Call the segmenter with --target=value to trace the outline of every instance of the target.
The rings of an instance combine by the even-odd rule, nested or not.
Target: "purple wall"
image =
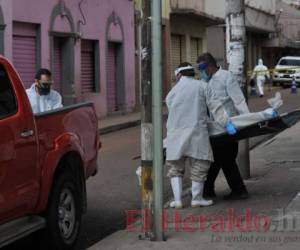
[[[107,88],[106,59],[107,39],[115,41],[122,41],[124,48],[124,72],[125,94],[125,111],[131,111],[135,105],[135,79],[134,64],[135,66],[134,55],[135,51],[134,44],[134,14],[133,1],[125,0],[83,0],[82,9],[86,19],[86,25],[80,25],[80,32],[83,39],[91,39],[99,41],[100,57],[100,64],[98,70],[100,73],[100,93],[93,93],[81,94],[80,75],[81,64],[80,51],[80,39],[76,41],[74,46],[75,50],[74,89],[78,101],[94,101],[99,118],[107,115]],[[39,24],[41,28],[41,66],[50,68],[51,57],[49,31],[52,10],[61,1],[57,0],[14,0],[10,1],[0,0],[0,4],[3,10],[6,25],[5,34],[5,56],[12,60],[12,21],[32,23]],[[78,5],[79,1],[69,0],[65,0],[65,7],[69,10],[74,21],[74,26],[77,33],[77,22],[82,19]],[[54,23],[54,31],[63,32],[71,32],[70,22],[65,17],[57,16]],[[115,20],[121,20],[120,24],[116,23],[111,25],[107,35],[107,22],[109,18],[114,12]]]

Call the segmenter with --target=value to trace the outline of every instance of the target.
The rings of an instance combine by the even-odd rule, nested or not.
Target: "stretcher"
[[[211,145],[221,145],[227,142],[233,141],[237,141],[263,135],[271,134],[280,132],[292,126],[297,123],[300,119],[300,109],[287,113],[282,114],[278,117],[261,121],[247,126],[242,128],[238,129],[236,135],[229,135],[225,132],[217,135],[210,135]]]

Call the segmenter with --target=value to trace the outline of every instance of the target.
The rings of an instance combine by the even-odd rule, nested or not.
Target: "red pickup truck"
[[[86,198],[86,179],[97,173],[97,154],[100,147],[96,117],[94,107],[91,103],[78,104],[34,115],[20,78],[11,64],[4,57],[0,56],[0,247],[1,247],[36,231],[44,237],[45,243],[43,248],[48,247],[52,249],[71,249],[75,244],[80,230],[82,214],[86,212],[87,203]]]

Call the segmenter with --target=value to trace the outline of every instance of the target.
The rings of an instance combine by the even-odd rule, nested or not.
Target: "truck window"
[[[6,71],[3,66],[4,65],[0,65],[0,119],[2,119],[15,113],[16,113],[17,109],[16,100],[12,86],[12,85]]]
[[[279,65],[284,66],[300,66],[300,60],[292,59],[282,59],[281,61],[280,59]]]

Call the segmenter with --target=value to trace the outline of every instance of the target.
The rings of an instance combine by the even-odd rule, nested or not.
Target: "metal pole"
[[[245,5],[244,0],[226,0],[226,42],[227,60],[229,65],[229,69],[233,74],[238,81],[247,99],[247,84],[245,70],[246,55],[245,51],[246,39],[245,16]],[[249,145],[249,140],[244,140],[239,143],[239,158],[238,156],[239,165],[242,177],[246,179],[250,177]]]
[[[162,92],[161,63],[161,0],[152,0],[152,69],[152,107],[154,144],[153,147],[154,156],[153,163],[154,171],[153,175],[154,187],[154,192],[153,231],[154,235],[152,240],[159,241],[164,241],[164,235],[162,229],[162,222],[161,224],[163,205],[163,159],[162,122]]]
[[[152,142],[153,137],[152,132],[153,128],[152,123],[152,105],[151,70],[151,22],[150,18],[151,10],[151,2],[148,0],[142,0],[141,11],[141,23],[142,27],[141,30],[142,34],[141,45],[141,52],[140,50],[141,58],[142,85],[141,94],[142,103],[141,116],[141,163],[142,170],[141,183],[142,207],[144,238],[148,239],[152,238],[152,224],[153,196],[152,167],[153,163]]]

